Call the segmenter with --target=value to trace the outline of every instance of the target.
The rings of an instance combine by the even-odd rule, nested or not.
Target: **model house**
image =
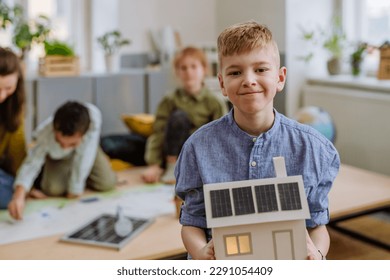
[[[273,158],[277,177],[262,179],[210,184],[204,185],[205,205],[208,228],[212,228],[212,234],[216,259],[305,259],[307,255],[305,232],[305,219],[310,218],[307,201],[301,176],[287,176],[284,164],[284,158]]]

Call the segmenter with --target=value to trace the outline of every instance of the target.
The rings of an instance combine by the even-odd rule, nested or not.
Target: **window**
[[[91,35],[90,23],[91,9],[90,5],[91,1],[87,0],[1,0],[10,7],[17,5],[21,5],[24,11],[24,17],[30,21],[35,20],[41,15],[49,16],[51,23],[51,38],[60,40],[65,42],[74,48],[75,52],[80,58],[80,63],[83,70],[91,70],[91,43],[89,38]],[[43,46],[33,44],[31,49],[28,53],[28,70],[36,70],[38,62],[38,58],[44,55],[44,51]],[[13,30],[14,26],[11,26],[5,30],[0,30],[0,45],[12,47],[15,51],[19,51],[12,41],[14,35]]]
[[[247,254],[251,254],[252,252],[252,248],[251,237],[250,233],[244,233],[246,234],[230,235],[224,236],[225,248],[225,252],[227,256],[238,255]]]
[[[343,24],[349,41],[357,43],[360,42],[365,42],[372,46],[379,47],[386,41],[390,41],[390,1],[386,0],[339,0],[342,8]],[[373,50],[365,56],[365,66],[367,74],[371,75],[375,75],[378,68],[379,60],[379,51]]]

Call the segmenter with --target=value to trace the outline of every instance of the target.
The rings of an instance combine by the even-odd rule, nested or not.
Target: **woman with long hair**
[[[17,56],[9,48],[0,48],[0,209],[6,209],[8,204],[12,197],[13,191],[13,184],[16,173],[26,155],[26,146],[24,130],[24,118],[25,92],[24,79],[22,69]]]

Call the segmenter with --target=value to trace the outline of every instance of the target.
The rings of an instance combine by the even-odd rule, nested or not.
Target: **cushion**
[[[130,131],[141,135],[145,137],[147,137],[151,135],[153,131],[153,125],[155,120],[155,116],[150,114],[133,114],[129,115],[123,115],[121,116],[123,121]]]

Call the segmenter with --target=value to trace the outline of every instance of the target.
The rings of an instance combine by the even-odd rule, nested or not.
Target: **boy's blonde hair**
[[[267,26],[260,24],[255,21],[246,22],[235,24],[227,28],[219,35],[217,43],[218,53],[218,61],[221,68],[221,59],[224,57],[243,53],[248,52],[256,48],[263,48],[270,44],[274,47],[276,52],[277,62],[279,65],[279,53],[276,42],[273,39],[272,33]]]
[[[173,61],[173,65],[176,70],[179,66],[183,58],[189,56],[193,57],[199,60],[205,71],[206,74],[208,70],[208,61],[206,56],[204,52],[200,49],[195,47],[190,46],[185,48],[184,48],[177,53],[176,54]]]

